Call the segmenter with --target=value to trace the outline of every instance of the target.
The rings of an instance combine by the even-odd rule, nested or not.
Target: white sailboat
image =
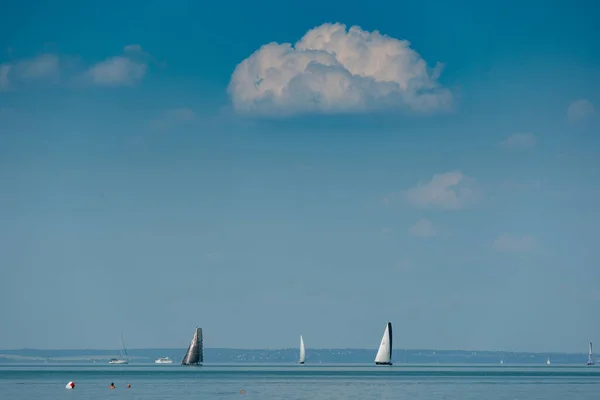
[[[551,364],[550,359],[551,358],[548,358],[546,364],[549,365]]]
[[[593,358],[592,346],[592,342],[590,342],[589,345],[589,349],[587,365],[590,366],[596,365],[595,364]]]
[[[127,356],[127,351],[124,344],[123,337],[123,336],[121,332],[121,343],[120,358],[113,358],[109,360],[109,364],[128,364],[128,362],[126,358]]]
[[[393,339],[391,322],[388,322],[385,329],[378,351],[375,360],[375,365],[392,365],[392,341]]]
[[[300,335],[300,343],[299,358],[298,363],[300,364],[304,364],[305,362],[305,347],[302,335]]]

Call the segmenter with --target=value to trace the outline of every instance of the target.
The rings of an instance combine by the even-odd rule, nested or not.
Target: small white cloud
[[[5,63],[0,65],[0,91],[8,89],[11,84],[20,81],[44,80],[47,81],[57,81],[59,77],[60,67],[60,60],[58,56],[53,54],[44,54],[37,57],[19,61],[15,63]]]
[[[581,121],[591,116],[595,113],[595,109],[593,105],[589,100],[585,99],[581,99],[571,103],[567,110],[567,117],[569,121],[573,123]]]
[[[421,217],[414,225],[409,228],[409,232],[414,236],[425,237],[431,237],[437,235],[437,230],[433,223],[427,219]]]
[[[196,117],[195,113],[189,108],[184,107],[182,108],[178,108],[165,111],[160,117],[152,121],[151,124],[155,129],[168,129],[173,127],[182,123],[194,121]]]
[[[58,56],[53,54],[44,54],[32,59],[22,61],[16,64],[15,71],[21,79],[27,80],[42,79],[54,79],[58,78],[59,72],[60,61]]]
[[[436,174],[429,182],[417,184],[414,188],[408,189],[405,193],[406,200],[413,205],[421,207],[429,207],[445,209],[459,209],[464,208],[477,202],[479,198],[478,193],[474,186],[472,179],[465,177],[460,171],[454,171],[441,174]]]
[[[450,109],[453,95],[437,81],[442,69],[441,63],[431,70],[419,54],[410,47],[410,42],[383,35],[376,31],[370,33],[354,25],[347,31],[345,25],[336,23],[322,25],[310,30],[294,45],[287,43],[270,43],[263,46],[237,66],[232,76],[228,89],[235,109],[239,112],[267,114],[358,112],[384,108],[399,108],[422,112]]]
[[[74,78],[100,85],[110,86],[131,85],[139,82],[145,75],[147,70],[149,55],[145,53],[139,45],[129,45],[124,47],[125,55],[113,57],[94,65],[82,74],[82,69],[73,58],[54,54],[45,54],[32,58],[9,63],[0,64],[0,91],[16,86],[19,82],[34,81],[53,81],[57,84],[62,74],[69,79]]]
[[[11,68],[12,70],[12,65],[10,64],[4,63],[6,64],[0,64],[0,91],[3,91],[8,90],[9,86],[9,75]]]
[[[136,84],[143,79],[147,69],[147,64],[136,62],[126,57],[121,56],[117,56],[108,59],[97,64],[92,67],[87,71],[87,75],[91,80],[95,84],[103,86],[128,86]]]
[[[535,147],[536,143],[536,137],[531,133],[517,133],[510,136],[501,142],[499,145],[505,149],[523,149]]]
[[[124,48],[124,52],[129,53],[143,53],[143,50],[141,46],[137,44],[129,44],[131,45],[126,45]]]
[[[534,239],[530,236],[521,236],[521,237],[506,235],[502,235],[496,239],[493,243],[494,249],[501,252],[520,253],[529,252],[533,250],[535,246]]]

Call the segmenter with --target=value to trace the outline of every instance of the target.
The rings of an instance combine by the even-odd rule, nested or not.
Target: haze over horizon
[[[204,347],[249,348],[292,348],[303,333],[307,348],[377,348],[387,320],[394,325],[394,349],[466,349],[586,353],[589,340],[600,343],[599,237],[600,215],[600,53],[598,49],[600,7],[595,1],[526,0],[517,8],[505,2],[464,0],[454,4],[430,0],[414,3],[373,2],[363,9],[340,2],[260,2],[225,1],[202,5],[189,0],[161,3],[104,1],[100,7],[68,0],[50,3],[8,0],[0,17],[0,317],[0,348],[117,349],[122,332],[128,348],[186,348],[196,325],[204,327]]]

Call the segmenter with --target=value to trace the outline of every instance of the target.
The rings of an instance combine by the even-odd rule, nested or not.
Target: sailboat
[[[182,365],[186,365],[195,366],[202,365],[203,361],[203,337],[202,328],[196,327],[192,340],[188,348],[182,361]]]
[[[300,343],[299,358],[298,363],[300,364],[304,364],[305,362],[305,347],[302,335],[300,335]]]
[[[375,365],[393,365],[391,360],[392,356],[392,341],[393,337],[392,332],[392,326],[391,322],[388,322],[385,329],[378,351],[375,360]]]
[[[590,366],[596,365],[595,364],[593,359],[592,346],[592,342],[590,342],[589,345],[589,349],[587,365]]]
[[[551,364],[550,359],[551,358],[548,358],[546,364],[549,365]]]
[[[127,356],[127,351],[123,340],[123,336],[121,332],[121,343],[120,358],[113,358],[109,360],[109,364],[128,364],[128,362],[126,358]]]

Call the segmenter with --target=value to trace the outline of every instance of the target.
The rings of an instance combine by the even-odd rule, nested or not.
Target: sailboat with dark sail
[[[184,357],[182,361],[182,365],[195,366],[202,365],[203,361],[203,337],[202,328],[196,327],[195,333]]]
[[[593,357],[592,346],[592,342],[589,342],[589,349],[587,365],[589,366],[593,366],[595,365]]]

